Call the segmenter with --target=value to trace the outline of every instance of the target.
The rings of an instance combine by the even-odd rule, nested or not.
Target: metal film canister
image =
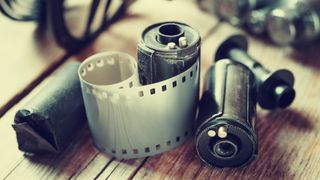
[[[82,63],[79,69],[79,75],[81,82],[81,86],[89,125],[93,138],[94,142],[98,149],[112,155],[117,158],[122,158],[126,159],[144,157],[161,153],[174,148],[186,141],[192,135],[198,99],[199,75],[199,59],[184,71],[166,80],[144,86],[140,84],[139,78],[137,61],[131,56],[127,54],[119,52],[106,52],[99,53],[88,58]]]
[[[140,81],[143,84],[149,84],[161,81],[167,79],[176,75],[184,71],[192,66],[195,62],[199,60],[200,56],[200,37],[199,32],[187,25],[179,22],[164,22],[160,23],[154,24],[146,28],[143,33],[137,49],[138,53],[138,62]]]
[[[257,101],[262,108],[272,110],[278,108],[287,108],[294,100],[296,95],[294,88],[294,76],[292,72],[286,69],[279,69],[273,72],[268,69],[261,64],[255,59],[248,54],[248,41],[246,37],[242,35],[233,35],[226,39],[217,49],[215,57],[215,61],[227,58],[235,62],[241,63],[251,70],[251,72],[255,75],[257,90]]]
[[[299,0],[279,0],[269,5],[259,9],[255,10],[251,12],[246,23],[246,27],[247,27],[249,31],[256,35],[259,35],[266,34],[267,28],[267,20],[269,15],[271,11],[277,8],[286,7],[293,3],[295,3]]]
[[[302,46],[315,41],[319,39],[320,35],[320,2],[316,0],[307,0],[305,1],[298,1],[290,5],[272,10],[267,20],[267,31],[273,42],[279,45],[287,45]]]
[[[213,0],[213,2],[214,10],[218,17],[234,25],[240,25],[247,21],[250,14],[253,10],[261,8],[271,4],[279,0]]]
[[[233,62],[227,59],[216,62],[209,70],[206,75],[204,91],[199,107],[199,124],[196,134],[196,147],[199,157],[207,164],[218,167],[234,167],[243,165],[248,163],[256,157],[257,153],[257,137],[254,129],[255,117],[256,99],[254,81],[254,77],[250,70],[240,63]]]

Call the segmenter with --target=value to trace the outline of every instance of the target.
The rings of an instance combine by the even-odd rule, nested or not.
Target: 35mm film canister
[[[158,82],[167,79],[183,72],[190,67],[199,59],[200,55],[200,37],[199,32],[187,25],[179,22],[164,22],[160,23],[154,24],[148,27],[143,31],[141,39],[138,45],[138,60],[139,72],[140,80],[141,84],[149,84]]]
[[[259,9],[266,6],[271,4],[277,1],[278,0],[211,0],[212,2],[212,6],[214,7],[214,11],[217,16],[223,20],[228,22],[234,25],[241,25],[248,20],[248,18],[251,12],[256,9]]]
[[[199,125],[196,134],[196,147],[199,157],[207,164],[218,167],[236,167],[246,164],[255,158],[257,154],[257,140],[255,130],[255,114],[256,102],[254,82],[254,77],[250,70],[241,64],[233,62],[227,59],[216,62],[209,70],[206,75],[204,91],[199,107]]]

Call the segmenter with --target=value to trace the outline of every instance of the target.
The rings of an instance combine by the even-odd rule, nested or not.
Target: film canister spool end
[[[254,124],[255,118],[255,108],[256,104],[254,81],[253,75],[248,68],[241,64],[226,59],[216,62],[215,66],[211,67],[206,75],[204,93],[201,99],[199,107],[199,118],[198,116],[199,125],[196,134],[196,146],[197,152],[201,160],[212,166],[219,167],[233,167],[242,166],[252,161],[257,156],[257,141]]]
[[[200,57],[200,44],[201,40],[199,32],[188,25],[178,22],[162,22],[151,25],[144,30],[138,45],[137,51],[140,83],[144,85],[159,82],[167,79],[185,71],[187,69],[191,67]]]
[[[276,71],[272,72],[266,68],[256,60],[248,54],[248,41],[245,36],[241,35],[233,35],[225,40],[220,46],[216,52],[215,61],[218,61],[222,59],[227,58],[231,59],[231,60],[242,64],[249,68],[254,74],[256,79],[258,91],[257,98],[260,106],[265,109],[287,108],[295,99],[294,80],[294,76],[292,72],[286,69],[280,69]]]

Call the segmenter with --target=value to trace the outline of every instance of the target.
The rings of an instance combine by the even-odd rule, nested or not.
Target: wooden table
[[[1,85],[0,92],[0,178],[15,179],[104,179],[108,178],[113,179],[135,178],[158,179],[162,178],[171,179],[241,179],[245,178],[256,179],[320,179],[320,91],[320,51],[316,46],[305,51],[295,51],[287,47],[276,47],[265,41],[249,37],[250,46],[249,53],[270,69],[286,68],[294,72],[296,79],[296,100],[289,109],[269,112],[258,108],[257,113],[257,127],[259,143],[259,154],[256,160],[246,167],[229,169],[210,168],[200,161],[196,154],[193,140],[189,141],[180,147],[160,155],[151,157],[131,160],[117,160],[95,149],[87,125],[77,132],[73,141],[61,155],[45,155],[30,157],[26,156],[18,150],[14,132],[11,126],[16,111],[32,97],[52,79],[61,67],[74,60],[83,60],[96,52],[114,50],[126,52],[135,55],[137,42],[143,29],[148,25],[159,21],[174,20],[185,22],[198,29],[202,36],[202,63],[201,67],[202,75],[212,63],[212,58],[216,49],[222,41],[230,35],[241,31],[227,24],[220,22],[213,16],[200,11],[196,5],[190,1],[139,0],[129,10],[126,16],[103,33],[93,42],[80,52],[74,55],[67,54],[64,50],[57,46],[51,37],[44,33],[40,33],[35,23],[20,23],[12,21],[0,15],[0,37],[1,53],[0,80]]]

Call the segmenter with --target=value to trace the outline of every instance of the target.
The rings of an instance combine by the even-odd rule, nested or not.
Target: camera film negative
[[[141,85],[139,79],[138,66],[137,62],[134,58],[127,54],[119,52],[102,52],[88,58],[80,65],[79,74],[86,111],[90,129],[96,146],[100,150],[112,155],[117,158],[122,158],[126,159],[143,157],[158,154],[174,148],[186,141],[193,134],[193,126],[196,115],[196,111],[198,99],[199,75],[199,59],[191,66],[181,73],[165,80],[146,85]]]

